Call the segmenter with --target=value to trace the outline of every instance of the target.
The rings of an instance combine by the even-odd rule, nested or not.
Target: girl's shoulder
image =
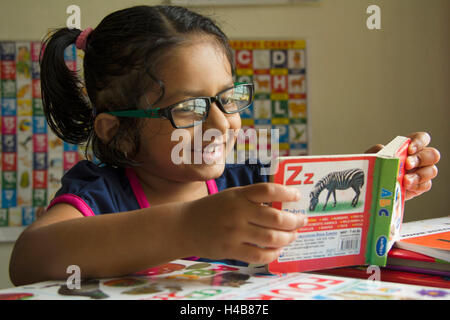
[[[84,215],[100,214],[104,213],[117,212],[139,209],[137,202],[124,168],[120,168],[109,166],[100,166],[88,160],[82,160],[65,173],[61,181],[61,186],[51,203],[53,205],[58,202],[66,202],[71,204],[78,208]],[[82,208],[90,208],[85,210]]]
[[[268,175],[267,175],[270,164],[267,165],[263,164],[258,160],[251,159],[244,162],[246,163],[232,164],[226,164],[223,174],[219,178],[215,179],[219,191],[224,189],[239,186],[243,186],[263,182],[268,182]]]
[[[63,186],[68,183],[73,186],[77,186],[80,188],[90,186],[94,183],[98,183],[110,185],[119,184],[123,184],[126,177],[124,173],[124,169],[110,166],[100,166],[88,160],[82,160],[77,163],[69,170],[65,173],[61,181]]]

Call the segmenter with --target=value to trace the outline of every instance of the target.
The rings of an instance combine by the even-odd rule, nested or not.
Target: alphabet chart
[[[82,148],[64,142],[54,135],[48,126],[44,116],[41,97],[39,56],[41,48],[40,41],[0,42],[0,99],[1,103],[0,116],[0,162],[1,168],[0,191],[0,227],[28,225],[34,221],[37,208],[46,206],[60,187],[60,180],[64,173],[84,157]],[[249,144],[247,140],[242,149],[237,144],[237,157],[240,152],[257,148],[260,155],[263,150],[266,156],[271,150],[271,142],[276,141],[280,155],[304,155],[308,153],[307,130],[306,75],[305,53],[306,45],[304,40],[263,40],[251,41],[231,40],[230,44],[235,54],[236,66],[236,82],[253,82],[255,86],[255,99],[253,105],[241,113],[243,130],[255,129],[257,135],[260,129],[267,129],[267,143]],[[81,72],[83,53],[71,45],[65,51],[66,64],[70,70]],[[271,135],[273,129],[279,130],[273,141]]]
[[[37,41],[21,42],[0,42],[0,99],[1,103],[0,130],[0,162],[1,166],[0,193],[0,227],[27,225],[34,221],[37,208],[46,206],[60,187],[60,180],[63,174],[79,161],[82,154],[77,146],[66,143],[55,136],[48,126],[44,115],[41,97],[39,56],[41,48],[41,43]],[[80,65],[75,46],[71,45],[66,49],[64,58],[69,69],[75,72]]]
[[[253,82],[255,87],[255,99],[252,106],[241,113],[242,129],[254,128],[258,135],[259,129],[267,129],[269,133],[274,129],[278,129],[278,135],[276,140],[267,139],[268,143],[267,150],[271,148],[270,142],[278,140],[279,156],[292,155],[308,155],[306,71],[305,55],[306,51],[306,42],[302,40],[231,40],[230,43],[235,55],[236,67],[236,81],[241,82]],[[257,148],[260,152],[265,146],[258,142]],[[253,146],[248,146],[246,150],[251,150]],[[241,149],[238,144],[238,154]]]

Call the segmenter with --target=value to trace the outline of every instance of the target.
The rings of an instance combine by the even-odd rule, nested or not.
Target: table
[[[70,273],[66,281],[48,281],[8,289],[0,290],[0,299],[18,299],[61,300],[68,299],[91,300],[99,299],[128,300],[267,300],[275,299],[324,300],[400,300],[421,299],[433,300],[450,299],[450,290],[441,288],[426,287],[396,283],[375,281],[364,279],[357,279],[312,273],[293,273],[278,275],[274,275],[258,272],[254,269],[243,267],[238,267],[217,263],[210,263],[186,260],[176,260],[170,263],[128,276],[115,278],[83,280],[78,287]]]

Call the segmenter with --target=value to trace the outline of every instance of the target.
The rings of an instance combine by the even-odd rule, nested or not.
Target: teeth
[[[220,150],[221,146],[219,145],[215,145],[211,146],[208,146],[203,149],[195,149],[192,151],[197,152],[202,152],[209,153],[218,152]]]
[[[209,146],[203,150],[206,152],[209,153],[215,152],[217,150],[217,146]]]

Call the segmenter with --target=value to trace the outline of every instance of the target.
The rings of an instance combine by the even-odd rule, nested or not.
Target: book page
[[[414,237],[421,236],[450,231],[450,216],[446,216],[448,217],[443,217],[439,218],[422,220],[418,221],[403,223],[401,230],[401,240]]]

